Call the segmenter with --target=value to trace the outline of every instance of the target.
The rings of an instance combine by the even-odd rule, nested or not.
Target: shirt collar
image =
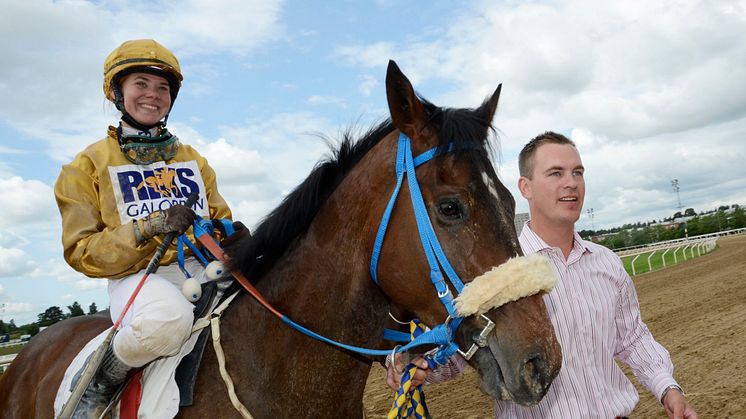
[[[525,223],[523,228],[519,237],[519,241],[524,254],[530,254],[537,253],[543,250],[549,250],[554,248],[549,245],[530,228],[530,220]],[[588,253],[592,253],[592,249],[589,245],[587,241],[583,240],[575,230],[574,234],[573,247],[568,258],[568,262],[578,258],[583,254]]]

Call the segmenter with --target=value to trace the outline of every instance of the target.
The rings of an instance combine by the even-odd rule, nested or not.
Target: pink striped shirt
[[[641,319],[637,295],[631,279],[625,271],[618,257],[605,247],[581,239],[577,232],[569,258],[565,259],[560,249],[550,247],[530,229],[527,223],[518,239],[525,254],[540,253],[548,258],[556,272],[558,280],[554,289],[544,297],[563,355],[561,369],[544,398],[536,406],[526,407],[507,401],[496,401],[494,405],[497,418],[611,418],[630,415],[639,399],[636,389],[615,362],[615,358],[629,365],[640,382],[659,399],[666,387],[676,383],[672,376],[673,366],[668,352],[657,342]],[[449,364],[430,373],[427,378],[428,383],[441,382],[463,371],[467,364],[458,354]]]

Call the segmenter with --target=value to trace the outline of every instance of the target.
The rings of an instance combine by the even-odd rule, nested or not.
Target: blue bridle
[[[403,352],[422,345],[437,345],[439,350],[425,358],[432,368],[445,364],[452,355],[458,351],[468,360],[478,348],[486,346],[486,337],[494,325],[485,317],[487,324],[478,338],[466,353],[460,351],[455,341],[455,332],[464,319],[456,313],[453,302],[453,296],[444,279],[443,271],[458,294],[462,292],[464,285],[447,259],[438,241],[428,215],[415,173],[415,168],[427,162],[439,154],[437,148],[430,149],[415,158],[412,154],[411,141],[405,134],[401,133],[399,138],[396,165],[397,184],[384,212],[375,241],[371,262],[370,275],[378,285],[377,267],[384,238],[394,205],[406,174],[421,242],[430,267],[430,278],[437,292],[438,296],[448,313],[446,321],[421,334],[411,341],[409,334],[386,330],[384,337],[393,341],[410,342],[405,345],[396,347],[395,352]],[[388,355],[392,351],[363,348],[338,342],[323,336],[299,324],[275,310],[285,324],[313,338],[350,351],[366,355],[377,356]],[[213,227],[211,221],[199,218],[194,225],[194,235],[198,238],[209,234]],[[183,266],[183,244],[188,245],[197,255],[201,252],[186,238],[180,244],[179,258]],[[454,147],[451,143],[446,151],[451,152]]]
[[[456,292],[460,293],[465,286],[449,262],[439,243],[428,214],[416,176],[415,168],[429,161],[438,154],[438,148],[433,148],[413,158],[411,146],[411,141],[404,133],[400,132],[396,162],[396,168],[397,183],[383,215],[374,244],[371,261],[370,271],[372,279],[378,284],[377,267],[383,242],[394,205],[406,175],[421,243],[430,268],[429,277],[437,292],[438,297],[448,313],[448,318],[444,323],[436,326],[413,341],[408,346],[417,346],[418,339],[422,338],[431,333],[440,336],[439,342],[429,342],[439,344],[439,349],[428,363],[443,364],[459,349],[454,340],[455,332],[463,320],[456,312],[453,301],[453,296],[445,280],[446,276]],[[448,152],[452,151],[454,147],[452,143],[448,146]],[[389,333],[389,337],[395,336]]]

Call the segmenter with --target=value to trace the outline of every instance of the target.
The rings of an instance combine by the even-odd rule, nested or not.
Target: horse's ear
[[[499,84],[497,88],[490,98],[483,103],[477,111],[480,116],[488,123],[491,123],[497,108],[501,92],[502,84]]]
[[[388,65],[386,77],[386,90],[389,109],[393,124],[398,129],[403,132],[411,139],[415,139],[420,129],[424,124],[426,117],[424,107],[422,103],[417,97],[410,82],[402,72],[394,61],[390,60]]]

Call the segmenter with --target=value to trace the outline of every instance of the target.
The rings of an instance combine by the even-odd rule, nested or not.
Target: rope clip
[[[461,348],[457,349],[457,351],[464,359],[468,361],[476,352],[480,348],[486,347],[488,343],[487,340],[488,336],[492,331],[496,325],[490,319],[483,314],[479,316],[486,321],[486,324],[477,337],[473,339],[473,343],[474,342],[466,352],[461,351]],[[450,320],[450,315],[446,320],[446,325]]]

